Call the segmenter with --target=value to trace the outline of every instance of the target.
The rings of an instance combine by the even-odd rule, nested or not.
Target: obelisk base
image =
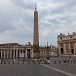
[[[40,57],[40,52],[38,51],[34,51],[34,57],[32,58],[37,59],[41,58]]]

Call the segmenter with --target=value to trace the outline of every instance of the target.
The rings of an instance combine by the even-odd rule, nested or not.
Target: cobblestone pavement
[[[46,67],[41,64],[36,63],[34,64],[31,63],[27,64],[0,64],[0,76],[70,76],[63,73],[57,71],[53,69]],[[73,66],[72,64],[70,65],[67,64],[67,67],[65,64],[64,66],[61,64],[51,64],[47,65],[47,66],[59,69],[65,71],[69,73],[69,72],[72,73],[76,74],[75,71],[76,71],[76,67],[75,69],[76,65],[74,64]],[[45,65],[45,64],[44,63],[44,65]],[[67,68],[69,69],[66,69]],[[73,69],[73,70],[72,71],[72,69]],[[72,72],[73,71],[75,72]]]

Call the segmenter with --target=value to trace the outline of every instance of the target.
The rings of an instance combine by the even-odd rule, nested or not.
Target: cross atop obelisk
[[[35,12],[37,9],[37,3],[35,3]]]

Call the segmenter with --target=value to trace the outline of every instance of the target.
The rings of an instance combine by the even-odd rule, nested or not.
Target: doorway
[[[64,53],[64,49],[62,47],[61,49],[61,55],[65,54]]]

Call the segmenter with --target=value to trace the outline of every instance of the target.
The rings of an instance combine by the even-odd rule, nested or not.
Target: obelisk
[[[36,3],[35,5],[34,18],[34,32],[33,45],[34,57],[35,58],[39,58],[39,37],[38,24],[38,15]]]

